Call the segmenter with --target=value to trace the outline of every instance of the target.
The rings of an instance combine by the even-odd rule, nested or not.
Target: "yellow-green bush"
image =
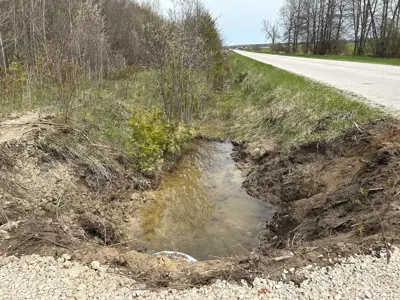
[[[149,110],[136,107],[129,121],[129,123],[131,130],[131,157],[135,166],[142,170],[148,171],[158,169],[163,163],[163,157],[166,152],[175,153],[180,151],[180,147],[183,142],[189,139],[194,135],[194,131],[189,129],[187,126],[182,123],[173,123],[167,120],[163,112],[158,107],[154,106]]]

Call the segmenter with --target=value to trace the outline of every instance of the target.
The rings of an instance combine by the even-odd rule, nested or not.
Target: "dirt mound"
[[[283,210],[277,214],[272,222],[268,222],[266,234],[261,239],[260,253],[269,254],[272,249],[298,249],[308,247],[332,249],[337,252],[368,251],[372,248],[381,247],[386,243],[399,243],[400,221],[400,123],[392,121],[382,121],[362,127],[357,126],[347,131],[344,139],[337,143],[313,143],[293,150],[289,153],[269,152],[265,153],[257,160],[249,159],[250,155],[244,148],[242,155],[253,168],[244,185],[251,195],[281,206]]]
[[[49,247],[42,245],[47,244],[53,246],[53,253],[60,249],[73,249],[86,244],[112,244],[126,238],[127,234],[123,229],[124,216],[134,217],[138,209],[144,205],[139,190],[152,185],[153,181],[137,176],[128,166],[120,153],[107,146],[92,144],[85,134],[69,126],[53,123],[51,119],[40,119],[38,114],[33,113],[26,116],[0,124],[0,226],[4,224],[8,232],[0,237],[0,254],[28,254],[32,253],[49,254]],[[6,227],[9,222],[19,225],[12,228]],[[135,198],[130,197],[135,192]]]
[[[13,140],[19,139],[30,131],[31,131],[34,125],[38,123],[39,119],[39,112],[31,112],[26,114],[21,117],[12,119],[5,122],[0,123],[0,144]]]

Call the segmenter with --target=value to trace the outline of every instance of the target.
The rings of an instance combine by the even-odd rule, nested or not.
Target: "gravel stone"
[[[92,261],[91,266],[91,268],[95,270],[99,270],[101,267],[99,262],[97,261]]]
[[[68,254],[63,254],[62,257],[65,261],[67,261],[71,259],[71,256]]]
[[[76,278],[80,276],[82,272],[82,268],[78,266],[75,266],[70,269],[69,269],[68,273],[71,278]]]
[[[212,285],[185,290],[169,290],[151,291],[136,283],[132,279],[107,272],[99,272],[95,269],[101,264],[94,260],[89,268],[63,258],[62,262],[51,257],[40,257],[36,255],[19,257],[0,257],[0,300],[17,299],[74,299],[78,300],[95,299],[101,300],[112,299],[140,299],[144,300],[159,299],[174,300],[181,299],[196,300],[219,299],[300,299],[315,300],[332,299],[336,300],[371,299],[395,300],[400,299],[400,251],[396,247],[392,254],[391,261],[387,265],[385,253],[379,258],[368,256],[354,256],[343,260],[331,267],[318,268],[313,266],[295,270],[295,274],[307,277],[298,287],[292,282],[287,283],[274,281],[264,278],[255,278],[251,288],[243,280],[241,285],[224,281],[218,280]],[[71,263],[70,270],[63,267],[67,261]],[[259,295],[259,291],[268,291],[264,293]]]
[[[59,257],[57,260],[57,262],[62,263],[66,262],[65,261],[63,257]]]

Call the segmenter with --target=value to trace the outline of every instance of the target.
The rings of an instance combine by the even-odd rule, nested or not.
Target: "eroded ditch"
[[[38,122],[23,126],[24,135],[3,142],[0,147],[0,255],[21,255],[38,254],[58,257],[64,253],[72,254],[73,259],[89,264],[94,260],[114,266],[123,267],[134,279],[157,286],[170,286],[174,284],[200,285],[209,283],[216,278],[241,280],[262,273],[270,275],[282,272],[282,268],[299,267],[312,263],[328,264],[329,258],[378,249],[383,246],[383,235],[387,243],[398,244],[400,225],[400,124],[396,121],[386,120],[347,129],[339,140],[330,144],[323,142],[309,143],[287,151],[272,149],[260,152],[245,144],[235,153],[240,165],[250,171],[249,176],[243,176],[230,158],[231,145],[212,143],[198,152],[198,147],[184,157],[179,167],[168,177],[164,177],[164,187],[152,191],[150,187],[158,187],[158,181],[133,172],[120,156],[109,149],[94,147],[74,131]],[[195,264],[149,255],[143,248],[158,250],[179,250],[203,260],[220,256],[225,258],[203,261]],[[263,227],[258,227],[274,213],[266,203],[272,203],[282,211]],[[129,217],[136,220],[136,229],[142,243],[133,238]],[[246,252],[255,245],[259,245],[253,253]],[[77,144],[82,151],[73,150]],[[276,257],[290,257],[282,261]],[[243,180],[245,190],[241,188]]]
[[[206,260],[247,254],[258,245],[258,238],[264,230],[264,222],[272,217],[277,210],[272,205],[248,195],[242,184],[245,178],[232,159],[233,145],[229,142],[213,142],[202,140],[197,140],[186,147],[184,154],[173,172],[165,174],[161,187],[153,192],[149,192],[154,201],[141,212],[140,227],[134,235],[140,239],[141,246],[159,251],[169,250],[183,252],[199,260]]]

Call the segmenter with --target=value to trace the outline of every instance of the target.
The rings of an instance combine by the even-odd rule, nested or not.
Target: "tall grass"
[[[229,79],[224,89],[216,92],[204,103],[204,107],[199,117],[194,122],[204,135],[219,138],[229,138],[253,141],[274,140],[284,147],[294,146],[311,141],[322,140],[332,140],[340,135],[344,128],[384,117],[380,111],[354,99],[339,91],[304,78],[242,56],[233,52],[226,62],[226,69]],[[136,108],[150,107],[160,103],[156,72],[139,70],[130,72],[117,79],[108,79],[98,84],[83,81],[74,90],[69,100],[70,124],[87,135],[93,143],[109,146],[123,152],[129,151],[132,140],[129,120]],[[65,108],[59,100],[59,92],[50,86],[35,90],[28,91],[22,86],[19,90],[9,89],[3,94],[2,115],[17,111],[22,111],[38,107],[45,107],[49,111],[55,113],[60,123],[64,120]]]
[[[203,121],[203,129],[206,133],[223,134],[232,138],[250,141],[273,140],[279,143],[283,147],[289,147],[312,141],[324,140],[329,141],[339,136],[344,128],[358,124],[375,120],[382,117],[382,113],[378,110],[358,101],[339,91],[307,79],[237,54],[231,53],[231,78],[229,91],[219,95]]]
[[[0,94],[0,120],[8,118],[12,114],[22,114],[30,110],[39,109],[55,116],[54,122],[72,127],[84,133],[94,143],[98,144],[109,145],[119,150],[127,149],[130,138],[129,118],[137,107],[149,107],[159,101],[156,83],[156,74],[152,71],[137,71],[131,70],[117,79],[106,79],[99,83],[89,81],[84,79],[75,81],[70,88],[61,87],[49,81],[44,84],[8,84],[2,82],[5,87]]]

